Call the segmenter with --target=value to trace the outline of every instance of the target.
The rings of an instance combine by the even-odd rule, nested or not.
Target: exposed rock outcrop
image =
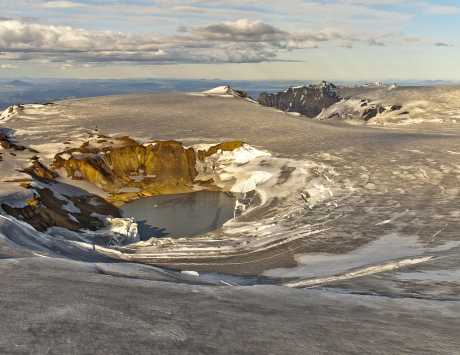
[[[311,118],[316,117],[324,109],[329,107],[340,100],[340,97],[337,92],[337,88],[333,83],[322,82],[321,84],[317,85],[294,87],[289,88],[285,91],[272,94],[266,93],[261,93],[258,99],[259,103],[265,106],[274,107],[287,112],[297,112]]]
[[[41,163],[37,157],[34,157],[31,165],[23,170],[23,172],[28,174],[35,179],[42,181],[52,181],[59,176],[56,172],[52,171],[47,167],[43,164]]]
[[[333,84],[324,81],[320,84],[307,86],[292,87],[282,92],[271,94],[267,93],[263,93],[259,96],[258,101],[261,105],[277,108],[286,112],[291,112],[303,115],[312,118],[324,120],[348,120],[352,119],[370,123],[385,122],[399,122],[409,117],[410,112],[401,110],[404,106],[393,98],[383,99],[391,94],[387,93],[397,87],[390,87],[385,91],[386,86],[381,83],[375,83],[358,87],[337,87]]]
[[[41,232],[51,227],[62,227],[67,229],[76,231],[85,228],[91,230],[96,230],[105,226],[103,221],[95,216],[94,214],[116,217],[121,217],[117,208],[98,196],[88,194],[84,196],[65,196],[61,195],[57,196],[49,187],[30,184],[25,184],[24,187],[33,190],[34,197],[26,201],[23,207],[13,206],[7,203],[2,203],[1,208],[10,215],[25,221]]]
[[[333,119],[339,120],[352,119],[360,120],[366,122],[379,117],[391,118],[393,116],[399,116],[402,114],[408,114],[408,112],[401,112],[403,105],[398,104],[386,105],[380,102],[367,99],[350,98],[346,99],[343,99],[339,102],[322,111],[316,118],[324,120]]]

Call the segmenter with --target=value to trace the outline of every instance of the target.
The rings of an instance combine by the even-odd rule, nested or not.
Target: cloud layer
[[[283,61],[284,53],[314,48],[324,45],[335,45],[349,48],[355,45],[384,46],[388,44],[413,44],[424,43],[422,39],[404,36],[398,33],[371,34],[341,31],[330,29],[308,31],[290,32],[260,21],[244,19],[215,23],[204,26],[180,27],[174,35],[144,34],[129,34],[120,32],[87,30],[64,26],[56,26],[17,20],[2,19],[0,23],[0,48],[1,58],[11,60],[33,60],[68,63],[131,62],[164,64],[169,63],[251,63],[271,61]],[[52,2],[56,6],[68,6],[67,2]]]

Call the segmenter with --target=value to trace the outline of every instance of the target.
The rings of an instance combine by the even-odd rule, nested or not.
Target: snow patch
[[[375,274],[397,270],[401,268],[431,261],[434,256],[425,256],[427,257],[410,258],[386,263],[382,265],[376,265],[367,267],[339,275],[330,276],[330,277],[310,279],[286,283],[284,286],[296,288],[306,288],[317,287],[334,282],[347,280],[366,276]]]
[[[225,95],[231,95],[231,90],[230,86],[219,86],[212,89],[201,92],[204,94],[211,95],[220,95],[218,96]]]
[[[255,159],[261,157],[268,157],[272,155],[266,151],[259,150],[245,143],[243,146],[232,151],[220,151],[216,153],[219,157],[218,156],[217,162],[231,161],[237,164],[242,165],[246,164]]]
[[[0,122],[5,122],[19,115],[25,115],[50,114],[54,114],[54,111],[50,112],[42,109],[45,108],[49,105],[37,104],[18,104],[10,106],[2,112],[0,114]]]
[[[115,239],[121,244],[138,242],[140,239],[137,222],[135,222],[133,218],[117,218],[107,217],[106,221],[107,225],[107,229],[116,236]]]
[[[197,271],[188,270],[185,270],[181,271],[181,274],[197,277],[201,276],[200,275]]]
[[[212,179],[221,187],[225,190],[237,193],[245,193],[256,190],[257,186],[264,184],[273,177],[273,174],[267,171],[263,171],[260,167],[258,163],[262,159],[271,157],[270,153],[253,147],[245,143],[243,146],[234,150],[230,151],[219,150],[214,154],[206,158],[204,162],[197,161],[197,170],[199,173],[197,180],[207,181],[206,180]]]
[[[239,181],[232,186],[231,192],[238,193],[245,193],[256,190],[257,186],[263,184],[269,180],[273,175],[270,173],[263,171],[256,171],[248,174],[248,177]]]
[[[255,102],[255,101],[248,97],[248,96],[245,92],[233,89],[231,86],[226,85],[224,86],[219,86],[212,89],[200,92],[190,93],[190,95],[197,96],[209,96],[227,98],[243,98],[251,102]]]
[[[417,236],[402,236],[396,233],[391,233],[376,240],[349,253],[343,254],[316,253],[298,254],[295,258],[299,266],[292,268],[279,268],[266,271],[264,275],[272,277],[293,277],[321,279],[328,279],[337,275],[343,275],[354,274],[356,270],[367,271],[374,270],[377,264],[381,266],[385,264],[384,272],[389,265],[399,264],[402,260],[411,260],[420,257],[426,257],[425,253],[435,253],[440,251],[440,247],[435,247],[431,248],[420,242]],[[458,246],[460,242],[448,242],[443,245],[444,248],[450,249]],[[391,266],[387,271],[392,270]]]

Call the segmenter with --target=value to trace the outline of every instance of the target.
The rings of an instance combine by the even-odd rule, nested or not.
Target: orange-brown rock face
[[[219,150],[224,151],[232,151],[234,150],[242,147],[244,143],[240,141],[227,141],[229,142],[224,142],[213,146],[211,147],[206,151],[205,152],[205,156],[208,157],[218,152]]]
[[[69,177],[89,181],[110,194],[114,201],[128,201],[144,196],[149,196],[189,192],[195,190],[197,186],[195,179],[198,174],[196,167],[197,159],[202,160],[220,150],[231,150],[241,147],[242,142],[226,142],[212,147],[206,151],[197,152],[192,148],[186,148],[178,141],[157,141],[147,144],[140,144],[127,137],[116,139],[104,139],[93,143],[89,142],[76,149],[71,149],[56,156],[53,165],[54,169],[64,169]],[[207,188],[216,189],[212,182],[207,182]]]

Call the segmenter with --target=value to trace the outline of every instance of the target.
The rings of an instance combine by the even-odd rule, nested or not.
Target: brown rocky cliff
[[[195,178],[198,174],[196,167],[197,160],[202,160],[220,150],[230,151],[240,147],[244,144],[239,141],[225,142],[214,146],[205,151],[196,151],[192,148],[185,148],[182,143],[175,141],[157,141],[147,144],[140,144],[131,139],[125,138],[101,141],[94,143],[86,143],[77,149],[71,149],[56,155],[53,165],[53,169],[64,169],[67,175],[74,179],[81,179],[91,182],[103,190],[111,194],[113,201],[129,201],[140,197],[188,192],[193,191],[196,186]]]

